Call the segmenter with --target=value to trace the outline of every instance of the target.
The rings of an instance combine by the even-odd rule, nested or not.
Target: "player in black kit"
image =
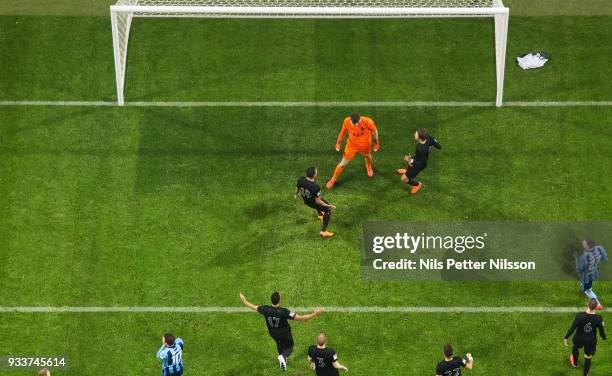
[[[320,232],[321,237],[325,238],[332,237],[334,233],[327,231],[331,217],[331,210],[337,208],[321,198],[321,189],[319,185],[315,183],[317,172],[316,167],[309,167],[306,172],[306,176],[300,177],[297,182],[294,197],[297,198],[298,194],[302,197],[305,204],[310,207],[316,210],[319,218],[323,221],[322,228]]]
[[[589,371],[591,364],[591,360],[596,351],[597,341],[597,330],[604,341],[606,337],[604,329],[603,319],[600,315],[596,314],[596,309],[599,302],[595,299],[591,299],[588,304],[587,310],[576,315],[573,323],[564,338],[564,344],[568,347],[568,339],[574,332],[572,354],[570,357],[570,363],[574,368],[578,368],[579,349],[584,347],[584,358],[583,375],[588,376]]]
[[[293,351],[294,342],[288,320],[307,321],[322,314],[323,308],[316,308],[312,313],[305,315],[300,315],[293,312],[288,309],[280,307],[280,293],[274,292],[271,296],[271,301],[272,305],[257,306],[249,302],[244,295],[240,292],[240,298],[244,305],[252,310],[264,315],[269,334],[274,340],[277,346],[279,366],[284,371],[286,371],[287,365],[287,360]]]
[[[340,369],[348,373],[348,368],[338,362],[338,357],[334,349],[326,347],[327,339],[325,333],[320,333],[316,340],[317,344],[309,347],[308,352],[308,358],[311,368],[315,370],[317,376],[338,376]]]
[[[427,167],[429,153],[432,146],[441,150],[441,146],[436,139],[436,138],[428,134],[428,130],[425,128],[420,128],[415,133],[415,138],[418,142],[414,156],[410,155],[406,155],[404,159],[410,166],[406,169],[398,169],[397,173],[401,175],[401,179],[403,182],[412,186],[411,194],[415,194],[422,188],[422,183],[415,179],[417,175]]]
[[[473,359],[470,353],[467,353],[464,358],[458,357],[453,357],[453,349],[451,345],[444,345],[444,360],[439,363],[436,368],[436,376],[461,376],[461,368],[465,368],[471,370],[473,367]]]

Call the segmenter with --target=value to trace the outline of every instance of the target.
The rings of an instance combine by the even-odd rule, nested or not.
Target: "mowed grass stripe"
[[[536,307],[520,306],[514,307],[508,306],[492,307],[394,307],[366,306],[362,307],[325,307],[325,311],[329,313],[574,313],[585,309],[574,307]],[[69,306],[53,307],[32,307],[0,307],[0,313],[247,313],[252,311],[245,307],[172,307],[73,307]],[[297,307],[292,309],[299,312],[313,311],[315,307]]]

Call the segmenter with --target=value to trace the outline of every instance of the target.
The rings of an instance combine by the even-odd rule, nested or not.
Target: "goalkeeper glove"
[[[380,148],[379,143],[377,140],[376,143],[375,143],[373,148],[374,152],[377,152],[379,149]]]

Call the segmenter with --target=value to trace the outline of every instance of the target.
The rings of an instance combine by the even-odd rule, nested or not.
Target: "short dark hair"
[[[446,344],[448,345],[445,345],[443,350],[446,357],[451,357],[453,354],[453,349],[451,345],[450,344]]]
[[[273,292],[271,296],[271,301],[273,305],[278,305],[280,302],[280,293],[278,292]]]
[[[598,299],[593,298],[589,300],[588,305],[589,309],[591,310],[595,310],[599,304],[597,300]]]
[[[361,117],[360,114],[355,112],[356,113],[352,113],[350,117],[351,121],[353,124],[357,124],[359,121]]]
[[[316,169],[313,165],[306,170],[306,176],[309,178],[314,178],[316,174]]]
[[[175,337],[173,334],[169,333],[165,333],[164,335],[164,339],[165,343],[169,346],[173,346],[175,341]]]
[[[425,128],[419,128],[417,132],[418,134],[419,139],[424,140],[426,140],[428,137],[428,130]]]
[[[586,238],[585,241],[588,247],[591,248],[595,247],[596,243],[595,242],[592,238]]]

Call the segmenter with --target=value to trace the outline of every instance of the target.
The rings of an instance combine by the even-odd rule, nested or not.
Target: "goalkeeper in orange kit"
[[[377,127],[371,118],[369,118],[355,113],[345,119],[336,144],[336,151],[340,151],[342,141],[348,132],[348,139],[345,146],[343,157],[335,169],[332,177],[325,186],[329,189],[333,187],[337,179],[351,159],[358,153],[364,157],[365,161],[367,176],[372,177],[374,173],[372,165],[372,157],[371,150],[378,151],[379,147]],[[374,144],[372,148],[372,140],[374,140]]]

